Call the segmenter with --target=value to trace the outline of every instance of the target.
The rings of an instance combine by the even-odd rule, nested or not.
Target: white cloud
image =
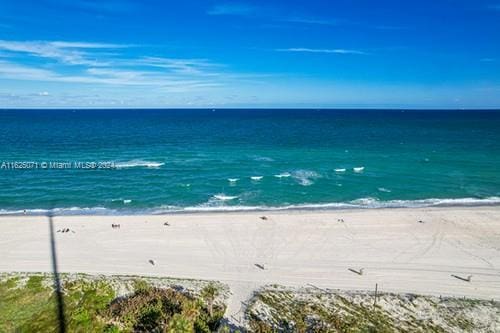
[[[100,106],[121,105],[122,101],[127,105],[170,105],[193,95],[208,96],[215,96],[232,87],[246,84],[253,86],[262,82],[262,77],[270,77],[264,74],[242,73],[232,72],[226,65],[213,62],[209,59],[187,58],[177,58],[173,55],[164,56],[158,53],[163,49],[140,46],[89,42],[85,41],[14,41],[0,40],[0,91],[10,91],[16,86],[15,94],[0,95],[0,106],[64,106],[75,105]],[[36,87],[37,92],[26,93],[24,89],[29,86]],[[155,55],[148,55],[148,50],[154,50]],[[83,93],[88,97],[77,97]],[[92,94],[102,94],[99,98]],[[134,46],[133,53],[129,48]]]
[[[63,64],[72,66],[79,65],[90,67],[114,68],[143,66],[157,68],[162,68],[174,73],[188,75],[196,75],[213,76],[217,73],[210,72],[208,71],[221,66],[213,63],[206,59],[190,59],[170,58],[143,56],[144,57],[130,59],[122,58],[120,53],[110,53],[101,51],[117,50],[130,47],[130,45],[99,43],[79,42],[57,41],[12,41],[0,40],[0,52],[3,52],[2,56],[6,58],[19,58],[19,54],[24,55],[55,60]],[[117,71],[121,76],[133,74],[132,72],[126,73],[122,71]]]
[[[38,68],[34,68],[21,65],[5,61],[0,61],[0,77],[8,78],[12,79],[31,80],[37,80],[50,78],[54,76],[54,72],[47,70]]]
[[[105,43],[100,43],[78,42],[56,41],[52,41],[48,42],[43,42],[45,43],[52,46],[60,48],[69,48],[92,49],[101,49],[122,48],[129,47],[130,45],[117,44]]]
[[[73,65],[82,65],[103,66],[108,63],[95,60],[84,50],[95,49],[108,49],[122,47],[117,45],[111,44],[90,43],[76,42],[46,41],[16,41],[0,40],[0,50],[7,51],[13,53],[22,53],[34,56],[52,59],[62,63]]]
[[[179,74],[188,74],[208,76],[214,76],[219,75],[212,70],[222,67],[220,64],[213,63],[206,59],[181,59],[173,58],[151,57],[144,57],[137,60],[137,64],[153,67],[163,68]]]
[[[286,48],[284,49],[276,49],[276,51],[283,52],[296,52],[313,53],[317,53],[336,54],[349,54],[366,55],[367,53],[363,51],[348,49],[324,49],[302,48]]]
[[[220,86],[220,82],[198,79],[195,77],[190,77],[166,74],[159,72],[155,72],[135,70],[130,70],[110,68],[88,68],[85,72],[78,75],[64,75],[51,70],[35,68],[4,61],[0,61],[0,77],[16,80],[22,80],[48,82],[58,82],[88,84],[96,84],[122,86],[153,86],[158,88],[183,90],[208,88]]]
[[[209,89],[222,86],[231,81],[243,79],[244,75],[218,71],[223,65],[213,63],[207,59],[190,59],[142,56],[132,58],[121,52],[101,54],[100,49],[118,51],[126,46],[120,45],[83,42],[51,41],[10,41],[0,40],[0,52],[7,53],[0,63],[0,78],[16,80],[43,82],[54,82],[91,85],[136,86],[152,87],[171,92],[179,92]],[[53,59],[58,60],[58,66],[46,61]],[[33,64],[33,57],[37,58],[37,62]],[[92,52],[95,48],[100,52]]]

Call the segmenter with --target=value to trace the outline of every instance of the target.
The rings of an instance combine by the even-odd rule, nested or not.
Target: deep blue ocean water
[[[500,111],[467,111],[335,110],[184,110],[0,110],[0,214],[20,213],[25,209],[30,213],[41,213],[53,207],[61,214],[100,213],[104,214],[157,213],[173,211],[275,208],[396,207],[403,206],[500,204]]]

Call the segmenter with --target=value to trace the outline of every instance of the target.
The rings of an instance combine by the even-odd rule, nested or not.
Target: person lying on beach
[[[261,216],[260,219],[265,220],[269,219],[265,216]]]
[[[165,226],[170,226],[169,222],[165,222],[164,225]]]

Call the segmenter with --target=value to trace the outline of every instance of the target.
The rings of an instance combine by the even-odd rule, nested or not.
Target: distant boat
[[[353,170],[354,172],[359,173],[364,171],[365,167],[354,167]]]
[[[342,173],[346,171],[346,169],[344,168],[340,168],[333,170],[338,173]]]

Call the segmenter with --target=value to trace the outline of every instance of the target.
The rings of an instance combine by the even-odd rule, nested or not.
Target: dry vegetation
[[[452,298],[443,298],[426,296],[386,294],[379,295],[375,306],[374,297],[372,293],[325,291],[312,288],[304,289],[288,289],[275,287],[264,289],[258,292],[251,302],[247,312],[250,327],[253,332],[500,332],[500,302]]]

